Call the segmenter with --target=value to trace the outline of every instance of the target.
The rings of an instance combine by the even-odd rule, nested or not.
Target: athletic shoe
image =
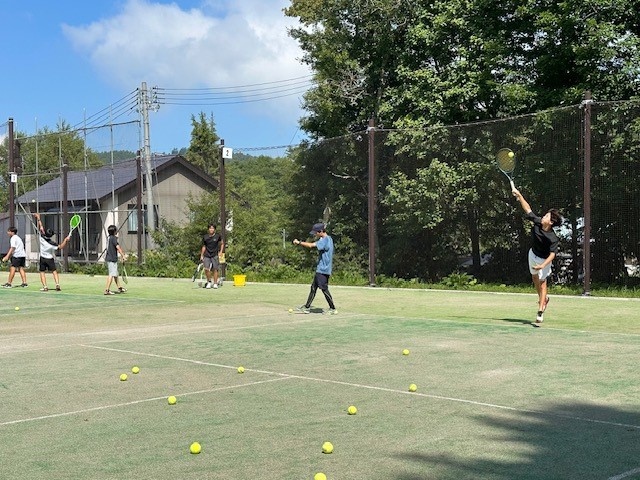
[[[56,285],[56,286],[55,290],[57,291],[61,291],[61,289],[60,285]]]
[[[218,289],[218,284],[216,283],[214,283],[213,286],[214,289]]]
[[[1,286],[4,288],[12,288],[12,284],[8,283],[6,283]]]
[[[119,287],[118,290],[119,293],[126,293],[127,290],[123,287]]]
[[[47,286],[43,286],[40,290],[40,291],[47,292],[49,290]]]
[[[19,286],[22,287],[28,287],[28,284],[27,283],[23,283]]]
[[[207,282],[205,286],[206,289],[211,289],[212,287],[211,282]]]
[[[298,308],[297,306],[295,310],[305,314],[307,314],[311,313],[311,312],[310,308],[304,305],[299,307]]]
[[[333,308],[335,309],[329,309],[328,314],[330,315],[334,315],[338,314],[338,313],[337,309]]]
[[[104,295],[115,295],[115,293],[109,290],[105,290]]]
[[[535,322],[533,325],[536,326],[540,326],[543,322],[543,311],[538,311],[537,314]]]

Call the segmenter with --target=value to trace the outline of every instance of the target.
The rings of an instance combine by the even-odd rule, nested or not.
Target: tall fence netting
[[[471,124],[436,127],[422,131],[376,129],[319,142],[300,153],[310,183],[317,184],[313,191],[333,203],[334,216],[331,227],[340,247],[352,259],[358,255],[362,264],[366,264],[370,232],[367,220],[369,193],[368,187],[369,139],[374,134],[373,160],[375,164],[375,270],[378,275],[436,281],[457,273],[467,273],[482,281],[510,284],[531,281],[527,262],[531,226],[517,200],[512,196],[508,180],[495,166],[495,153],[504,146],[515,151],[516,165],[514,181],[535,212],[542,216],[551,208],[559,209],[566,220],[556,229],[561,247],[554,263],[554,283],[579,284],[584,281],[585,173],[586,103],[525,116]],[[639,190],[640,106],[631,102],[591,104],[590,153],[591,250],[590,263],[591,282],[625,285],[638,283],[638,253],[640,245]]]

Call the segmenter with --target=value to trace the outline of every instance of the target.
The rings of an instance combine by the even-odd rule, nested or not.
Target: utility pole
[[[14,125],[13,118],[8,118],[8,157],[9,183],[8,187],[9,201],[9,222],[10,226],[15,226],[15,187],[17,184],[17,175],[14,170]]]
[[[145,166],[145,178],[147,197],[147,232],[153,232],[155,228],[155,212],[153,194],[152,188],[153,184],[151,161],[150,136],[149,131],[149,100],[146,82],[142,82],[139,99],[140,112],[142,117],[143,125],[144,142],[143,155]]]

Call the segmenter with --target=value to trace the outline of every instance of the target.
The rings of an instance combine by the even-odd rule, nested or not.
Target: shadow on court
[[[640,413],[589,404],[574,403],[547,407],[533,404],[528,407],[541,413],[523,412],[517,415],[517,419],[488,414],[474,416],[481,434],[461,445],[459,455],[451,454],[451,445],[443,445],[442,452],[434,451],[421,453],[413,452],[396,456],[419,470],[426,468],[440,473],[433,478],[444,479],[547,480],[568,479],[584,480],[629,479],[640,479],[640,434]],[[426,477],[403,472],[396,480],[421,480]],[[499,443],[505,443],[505,456],[499,453]],[[510,458],[506,452],[519,452]]]
[[[515,323],[523,325],[530,325],[534,322],[533,321],[529,319],[525,319],[519,318],[520,319],[512,318],[498,318],[500,319],[495,319],[502,322],[513,323]]]

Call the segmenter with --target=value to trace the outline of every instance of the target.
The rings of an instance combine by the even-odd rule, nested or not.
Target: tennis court
[[[542,329],[531,326],[537,302],[533,295],[362,288],[331,286],[339,315],[323,315],[324,297],[317,296],[312,314],[291,314],[287,310],[304,302],[309,286],[255,284],[204,291],[189,280],[131,278],[127,294],[103,297],[104,277],[62,275],[63,292],[39,292],[36,288],[0,290],[0,479],[311,479],[320,471],[330,480],[507,479],[606,479],[640,478],[640,378],[638,367],[640,331],[640,301],[552,296]],[[200,455],[188,453],[192,441],[202,444]],[[332,442],[334,453],[322,454],[322,443]],[[346,413],[350,404],[358,407],[355,416]],[[169,395],[178,397],[175,406],[167,403]]]

